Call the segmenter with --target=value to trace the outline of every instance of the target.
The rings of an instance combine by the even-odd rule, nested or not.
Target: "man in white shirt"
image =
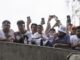
[[[51,28],[51,24],[50,23],[51,21],[54,17],[54,15],[50,15],[47,22],[47,26],[45,32],[46,36],[48,37],[48,41],[52,43],[53,45],[54,35],[56,34],[56,30],[53,28]]]
[[[76,35],[71,36],[70,39],[71,46],[77,48],[75,47],[80,47],[80,27],[79,25],[76,29]]]
[[[29,30],[28,29],[27,33],[29,44],[31,44],[31,41],[34,35],[37,31],[37,24],[33,23],[31,26],[31,31]]]
[[[45,34],[41,33],[43,32],[43,26],[42,25],[38,25],[37,27],[37,31],[34,35],[33,39],[32,40],[32,44],[34,44],[38,46],[50,46],[50,41],[49,43],[48,38]]]
[[[29,15],[27,18],[27,33],[29,45],[31,45],[31,41],[34,35],[37,31],[37,24],[36,23],[32,23],[32,25],[31,22],[31,17]],[[31,24],[31,29],[30,31],[30,25],[30,23]]]
[[[2,30],[0,32],[0,41],[13,42],[14,38],[15,40],[14,36],[14,32],[11,28],[10,30],[10,23],[11,25],[10,21],[6,20],[2,22]]]

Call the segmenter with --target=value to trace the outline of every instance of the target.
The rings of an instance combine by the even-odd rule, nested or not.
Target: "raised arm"
[[[27,18],[27,31],[30,31],[29,25],[30,27],[31,19],[29,15]]]
[[[57,26],[59,27],[61,24],[61,23],[57,16],[54,16],[56,23],[51,27],[53,28]]]
[[[51,16],[53,15],[49,16],[47,23],[47,28],[46,26],[45,34],[48,35],[49,31],[51,28],[50,21],[52,20],[53,16]]]

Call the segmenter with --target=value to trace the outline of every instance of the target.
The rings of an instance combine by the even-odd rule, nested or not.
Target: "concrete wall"
[[[77,52],[79,51],[74,51],[70,50],[62,49],[48,48],[44,47],[32,46],[20,44],[6,43],[4,43],[0,42],[0,60],[66,60],[66,56],[71,52]]]

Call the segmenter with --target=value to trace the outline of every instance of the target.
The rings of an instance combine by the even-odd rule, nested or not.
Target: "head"
[[[80,27],[79,25],[76,29],[76,34],[80,39]]]
[[[60,20],[56,20],[56,25],[59,27],[61,24]]]
[[[18,22],[17,20],[17,24],[19,31],[25,31],[25,22],[23,20],[19,20]]]
[[[76,27],[72,27],[71,30],[71,35],[75,35],[76,33]]]
[[[8,31],[10,28],[10,23],[11,25],[10,21],[6,20],[2,22],[2,26],[3,30],[4,30]]]
[[[63,26],[60,26],[58,30],[58,37],[64,37],[65,36],[67,32],[67,28]]]
[[[31,26],[31,30],[33,33],[37,32],[37,24],[33,23]]]
[[[52,36],[53,36],[55,32],[56,32],[54,28],[52,28],[51,30],[50,28],[49,35]]]
[[[43,26],[42,25],[38,25],[37,28],[37,32],[41,34],[43,30]]]
[[[68,27],[68,31],[71,31],[71,29],[73,25],[72,24],[68,24],[67,29]]]

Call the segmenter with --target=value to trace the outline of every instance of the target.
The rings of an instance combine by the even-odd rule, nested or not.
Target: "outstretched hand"
[[[45,23],[45,19],[43,18],[41,18],[41,25],[44,25]]]
[[[31,21],[31,19],[29,15],[27,18],[27,25],[30,25]]]
[[[52,21],[50,20],[56,17],[55,15],[49,15],[48,22]]]

